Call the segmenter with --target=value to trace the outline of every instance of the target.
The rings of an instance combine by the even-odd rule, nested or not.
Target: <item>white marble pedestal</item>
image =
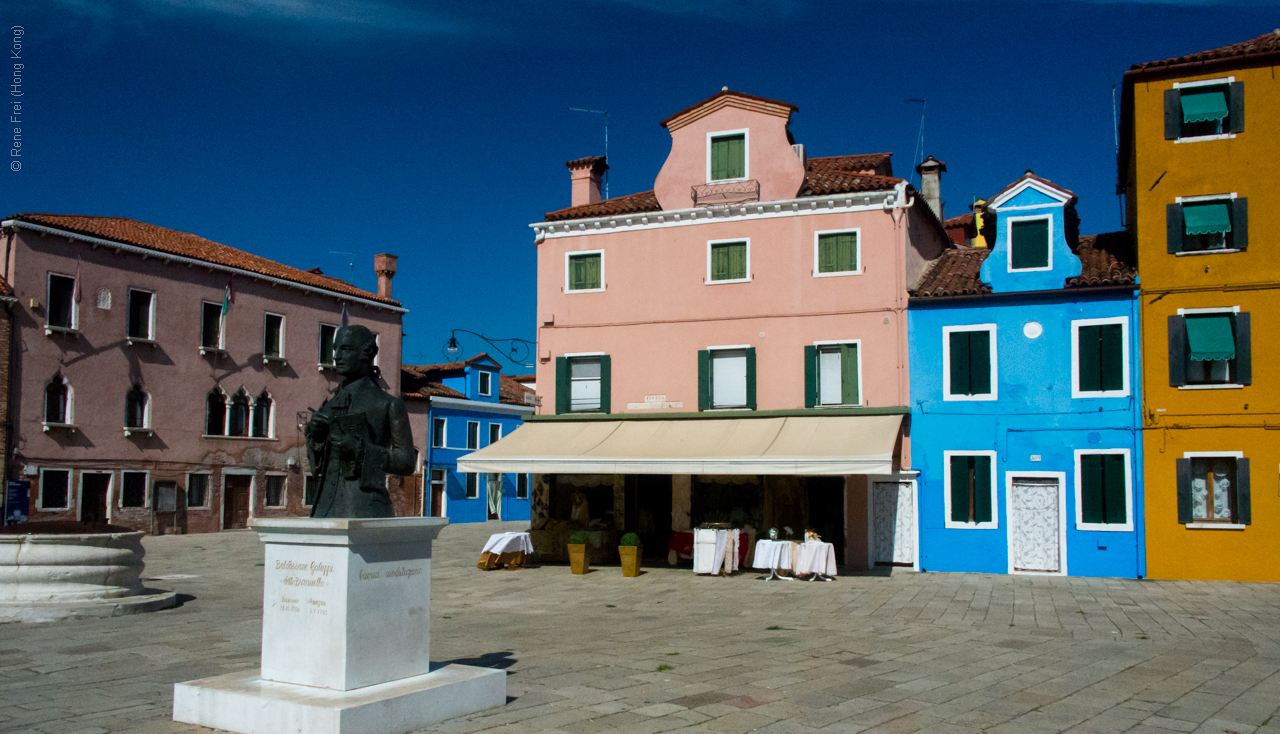
[[[266,546],[261,669],[175,684],[174,720],[248,734],[275,734],[280,732],[390,734],[405,732],[450,718],[506,704],[505,671],[458,665],[432,666],[429,656],[429,635],[431,542],[449,522],[443,518],[335,519],[288,518],[252,521]]]

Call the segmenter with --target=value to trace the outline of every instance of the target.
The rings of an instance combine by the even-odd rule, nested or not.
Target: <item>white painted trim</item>
[[[84,495],[84,479],[87,474],[107,475],[108,481],[106,499],[107,522],[111,520],[113,507],[112,503],[113,487],[115,483],[115,471],[109,470],[80,469],[76,502],[76,516],[82,523],[84,519],[83,499]]]
[[[51,467],[40,467],[38,471],[39,483],[39,495],[29,508],[29,518],[36,512],[51,511],[62,511],[72,509],[72,495],[74,472],[72,467],[63,467],[53,466]],[[47,508],[43,507],[44,475],[46,471],[67,471],[66,505],[59,507],[53,507]]]
[[[1240,306],[1233,306],[1231,307],[1203,308],[1181,308],[1177,309],[1177,315],[1219,314],[1236,314],[1240,313]]]
[[[479,395],[491,397],[493,393],[493,372],[490,370],[483,370],[477,369],[475,371],[477,375],[477,391]],[[488,385],[488,390],[481,389],[487,379]]]
[[[263,316],[263,353],[264,359],[275,359],[275,358],[287,360],[286,350],[286,337],[287,317],[283,314],[276,313],[268,311],[264,311]],[[281,320],[277,357],[266,357],[266,325],[268,316],[278,316]]]
[[[1244,457],[1244,452],[1240,451],[1225,451],[1213,452],[1215,451],[1199,452],[1188,451],[1183,453],[1183,458],[1191,459],[1192,458],[1215,458],[1222,457],[1239,459]]]
[[[564,284],[563,293],[568,294],[594,293],[606,291],[605,260],[603,248],[593,250],[569,251],[565,252],[564,268]],[[600,261],[600,287],[592,289],[571,289],[570,284],[570,260],[575,257],[593,255],[599,255]]]
[[[706,133],[706,147],[705,152],[706,170],[706,184],[712,184],[750,180],[750,132],[748,128],[743,129],[725,130]],[[712,170],[711,151],[714,138],[732,136],[743,134],[744,175],[740,178],[718,179],[712,179]]]
[[[1205,384],[1183,385],[1178,386],[1177,390],[1216,390],[1239,389],[1243,389],[1244,385],[1240,384],[1231,383],[1215,384]]]
[[[149,391],[140,383],[131,383],[126,393],[125,410],[126,410],[123,428],[126,436],[130,436],[130,431],[141,433],[152,433],[154,429],[152,425],[152,397]],[[133,391],[134,387],[139,388],[144,397],[143,413],[141,426],[128,426],[128,393]]]
[[[1212,530],[1245,530],[1249,526],[1240,524],[1228,523],[1204,523],[1194,522],[1185,524],[1185,528],[1189,529]]]
[[[514,500],[530,500],[530,490],[532,483],[532,474],[525,472],[516,472],[516,478]],[[520,478],[525,477],[525,493],[523,497],[520,494]]]
[[[816,230],[813,234],[813,265],[812,276],[825,278],[858,275],[863,274],[863,267],[861,227],[828,230]],[[825,273],[819,273],[819,246],[821,235],[840,234],[846,234],[852,232],[855,236],[855,258],[857,265],[856,269],[849,271],[840,271]]]
[[[715,285],[752,282],[750,236],[742,238],[735,238],[712,240],[707,240],[706,255],[706,277],[703,285]],[[719,244],[738,244],[745,243],[746,249],[746,278],[712,280],[712,246]]]
[[[131,286],[126,286],[126,293],[125,312],[126,338],[135,340],[142,339],[150,341],[154,341],[156,336],[155,323],[155,319],[158,295],[155,291]],[[141,293],[148,293],[151,297],[147,325],[148,331],[146,337],[133,337],[128,334],[129,317],[131,310],[131,295],[134,291]]]
[[[1073,320],[1071,324],[1071,387],[1073,399],[1113,398],[1128,397],[1131,391],[1129,318],[1126,316],[1104,318]],[[1122,326],[1123,386],[1121,390],[1084,392],[1080,389],[1079,356],[1079,331],[1080,327],[1118,324]]]
[[[150,470],[120,469],[120,490],[117,494],[118,507],[121,509],[149,509],[151,505]],[[143,474],[144,478],[143,482],[144,504],[139,508],[126,508],[123,504],[123,496],[125,489],[125,483],[124,479],[126,474]]]
[[[1008,273],[1018,273],[1045,272],[1053,270],[1053,250],[1055,229],[1054,218],[1052,214],[1013,216],[1001,218],[1006,222],[1005,226],[1006,252],[1006,264]],[[1026,268],[1014,268],[1012,264],[1013,259],[1012,244],[1012,228],[1014,223],[1018,222],[1044,220],[1048,221],[1046,246],[1048,262],[1046,267]]]
[[[943,326],[943,395],[944,401],[993,401],[998,399],[998,378],[999,372],[997,358],[997,325],[993,323],[982,324]],[[991,393],[974,395],[953,395],[950,391],[950,358],[949,337],[952,332],[983,331],[989,331],[991,335],[989,340],[991,373]]]
[[[533,406],[514,405],[501,403],[493,403],[446,397],[433,396],[429,399],[431,404],[447,408],[452,408],[485,412],[518,414],[525,413],[531,414],[537,409]]]
[[[751,348],[751,344],[743,344],[739,345],[732,345],[710,346],[706,347],[706,351],[734,350],[739,349],[747,349]]]
[[[812,342],[818,348],[820,365],[821,346],[856,345],[858,357],[857,374],[859,401],[858,406],[864,405],[868,402],[863,390],[864,381],[863,376],[864,357],[861,339],[849,339],[845,340],[825,340]],[[844,404],[825,404],[820,402],[821,396],[821,375],[820,368],[816,371],[819,380],[818,391],[818,402],[815,407],[829,408],[840,407],[851,407]]]
[[[46,431],[51,427],[75,427],[74,412],[74,390],[70,381],[66,374],[61,372],[61,367],[53,375],[62,374],[62,385],[67,389],[64,410],[64,422],[59,424],[46,422],[47,414],[48,389],[53,381],[52,376],[44,382],[41,395],[41,419]]]
[[[430,443],[430,448],[438,448],[443,449],[447,448],[447,434],[448,424],[447,417],[433,416],[428,439]],[[440,444],[435,444],[435,425],[437,421],[443,423],[440,433]]]
[[[1006,531],[1007,565],[1007,572],[1012,575],[1068,576],[1068,563],[1066,503],[1066,472],[1042,471],[1021,471],[1005,470],[1006,496],[1006,510],[1009,514],[1009,520]],[[1048,572],[1015,570],[1013,564],[1014,549],[1013,544],[1015,529],[1012,510],[1012,488],[1015,478],[1057,479],[1058,483],[1059,572]]]
[[[492,445],[502,438],[502,424],[498,422],[490,422],[488,425],[488,445]],[[494,434],[496,428],[497,430],[497,436],[495,439]]]
[[[1175,203],[1193,203],[1215,201],[1222,201],[1234,200],[1238,198],[1236,191],[1228,194],[1221,194],[1201,195],[1175,198]]]
[[[1206,135],[1202,136],[1182,137],[1176,138],[1174,141],[1175,144],[1181,143],[1200,142],[1204,141],[1234,139],[1237,133],[1224,133],[1222,134]]]
[[[1011,200],[1024,191],[1031,188],[1057,201],[1061,205],[1069,201],[1071,197],[1032,178],[1025,178],[1011,189],[998,196],[986,205],[990,209],[1001,211],[1006,211],[1022,209],[1038,208],[1046,206],[1055,206],[1051,204],[1026,205],[1014,207],[1000,207],[1002,203]]]
[[[949,529],[976,530],[998,529],[1000,509],[997,485],[995,478],[997,474],[996,452],[987,450],[944,450],[943,454],[944,478],[944,528]],[[991,521],[971,523],[965,522],[956,522],[952,520],[951,493],[951,458],[966,456],[986,456],[990,458],[991,474],[990,480],[992,517]]]
[[[265,471],[264,473],[263,504],[264,509],[280,509],[287,508],[288,502],[288,472]],[[274,476],[284,477],[285,480],[282,486],[279,505],[266,505],[265,487],[265,478],[275,477]]]
[[[1134,525],[1133,470],[1130,451],[1127,447],[1118,449],[1078,449],[1074,451],[1075,493],[1075,526],[1078,531],[1133,532]],[[1122,524],[1094,523],[1086,523],[1083,519],[1082,494],[1082,480],[1081,457],[1086,454],[1096,454],[1123,455],[1125,471],[1126,522]]]
[[[1206,458],[1231,458],[1240,459],[1244,458],[1244,452],[1240,451],[1209,452],[1200,452],[1188,451],[1183,453],[1183,459]],[[1248,526],[1230,523],[1200,522],[1194,522],[1183,524],[1187,529],[1219,529],[1230,530],[1247,528]],[[1232,487],[1233,495],[1236,488]]]
[[[320,322],[318,326],[317,337],[317,363],[320,369],[331,368],[335,365],[335,362],[325,362],[321,361],[322,357],[323,333],[324,328],[327,327],[334,329],[334,335],[332,341],[334,348],[334,357],[336,360],[336,332],[340,327],[337,325]]]
[[[225,350],[225,343],[226,331],[225,316],[220,314],[218,321],[218,343],[216,347],[210,347],[203,344],[205,309],[205,305],[213,305],[221,309],[222,304],[218,302],[201,299],[200,305],[199,318],[200,330],[198,339],[201,349],[210,349]]]
[[[47,270],[46,281],[45,322],[45,329],[65,329],[69,328],[72,331],[78,331],[79,327],[79,323],[78,304],[74,297],[74,285],[73,287],[70,312],[71,322],[70,327],[62,327],[49,324],[48,321],[52,299],[52,294],[51,279],[55,276],[69,279],[75,282],[75,276]],[[8,227],[8,221],[4,224]]]
[[[202,475],[208,477],[205,489],[204,504],[195,506],[187,504],[186,509],[210,509],[212,492],[212,470],[204,470],[202,471],[193,471],[185,473],[184,495],[189,502],[190,477],[198,475]]]
[[[99,246],[151,258],[157,258],[190,266],[215,270],[336,298],[340,300],[348,299],[369,306],[403,314],[409,310],[355,295],[337,292],[293,281],[193,258],[172,254],[157,250],[84,235],[53,227],[29,223],[21,220],[9,219],[0,223],[4,227],[17,227],[84,242],[94,246]]]
[[[465,450],[471,451],[475,451],[480,449],[479,443],[480,439],[480,421],[467,420],[466,425],[466,433],[464,437]],[[471,434],[472,426],[474,426],[476,438],[474,447],[471,444]]]
[[[565,353],[561,355],[566,358],[591,357],[605,356],[608,354],[604,352],[577,352],[573,353]]]
[[[1231,83],[1235,81],[1235,76],[1227,76],[1229,77],[1215,79],[1184,82],[1176,82],[1172,85],[1174,89],[1182,89],[1209,86],[1218,86]]]
[[[222,503],[220,510],[220,521],[222,529],[226,529],[226,503],[227,499],[226,480],[228,476],[247,476],[251,477],[249,493],[248,518],[255,518],[258,491],[257,470],[253,468],[222,468],[222,473],[223,484],[221,489]]]
[[[480,483],[479,477],[481,473],[471,472],[456,472],[464,475],[464,499],[469,500],[480,499],[479,489]],[[474,481],[475,485],[475,493],[473,496],[470,484]]]
[[[899,474],[871,475],[867,476],[868,547],[868,568],[875,568],[874,549],[874,506],[874,487],[876,482],[900,483],[910,483],[912,493],[914,521],[911,525],[912,530],[914,554],[913,553],[912,571],[920,572],[920,535],[919,531],[921,524],[919,505],[919,488],[914,472],[910,475],[899,473]],[[846,507],[845,515],[849,514]],[[847,491],[845,497],[847,505]]]

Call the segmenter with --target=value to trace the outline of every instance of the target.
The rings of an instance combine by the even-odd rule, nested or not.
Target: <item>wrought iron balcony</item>
[[[711,206],[760,201],[760,185],[758,180],[749,179],[724,183],[697,185],[691,186],[691,196],[694,206]]]

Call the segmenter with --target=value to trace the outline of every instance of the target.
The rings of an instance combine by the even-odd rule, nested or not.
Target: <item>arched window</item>
[[[226,397],[216,386],[207,396],[206,435],[225,435],[226,419]]]
[[[126,405],[125,428],[148,428],[148,395],[140,385],[135,384],[126,394]]]
[[[272,425],[272,413],[273,401],[265,389],[254,401],[252,413],[251,436],[265,438],[270,436]]]
[[[250,398],[243,388],[233,394],[230,407],[227,436],[244,436],[248,435],[250,412]]]
[[[69,401],[70,389],[63,375],[59,371],[53,377],[45,388],[45,422],[53,424],[65,424],[70,422],[69,415]]]

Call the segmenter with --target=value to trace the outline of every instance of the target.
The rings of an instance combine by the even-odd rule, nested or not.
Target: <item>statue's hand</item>
[[[304,433],[309,440],[317,442],[322,442],[326,440],[330,432],[330,424],[328,416],[320,412],[315,412],[305,428]]]
[[[349,461],[357,458],[359,448],[359,443],[357,439],[349,435],[342,435],[333,439],[331,443],[338,458]]]

